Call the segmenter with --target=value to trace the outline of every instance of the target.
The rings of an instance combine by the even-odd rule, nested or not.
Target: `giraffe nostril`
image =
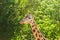
[[[23,22],[21,21],[18,23],[21,24]]]

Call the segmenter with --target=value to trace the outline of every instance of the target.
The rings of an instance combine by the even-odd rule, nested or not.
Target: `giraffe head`
[[[32,15],[30,14],[29,14],[23,18],[19,23],[22,24],[30,24],[34,19]]]

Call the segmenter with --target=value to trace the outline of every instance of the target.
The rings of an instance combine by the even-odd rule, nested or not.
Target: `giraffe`
[[[37,27],[36,23],[35,22],[34,17],[30,14],[29,14],[23,18],[19,23],[22,24],[30,24],[32,29],[33,34],[35,38],[35,40],[46,40],[46,39],[41,33]]]

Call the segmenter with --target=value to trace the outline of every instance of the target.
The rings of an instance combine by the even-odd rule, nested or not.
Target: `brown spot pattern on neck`
[[[38,37],[37,40],[40,40]]]
[[[33,30],[34,37],[35,36],[36,40],[45,40],[45,39],[42,34],[39,32],[39,29],[37,28],[36,23],[34,22],[32,23],[32,30]],[[39,33],[40,33],[40,34]]]

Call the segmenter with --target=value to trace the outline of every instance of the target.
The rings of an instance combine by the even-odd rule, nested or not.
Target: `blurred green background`
[[[25,25],[19,24],[19,22],[22,18],[23,19],[24,16],[30,12],[32,14],[33,14],[34,17],[38,27],[43,35],[47,38],[49,39],[47,40],[58,40],[58,39],[60,35],[60,0],[0,0],[0,40],[34,40],[34,38],[30,25],[24,24]]]

